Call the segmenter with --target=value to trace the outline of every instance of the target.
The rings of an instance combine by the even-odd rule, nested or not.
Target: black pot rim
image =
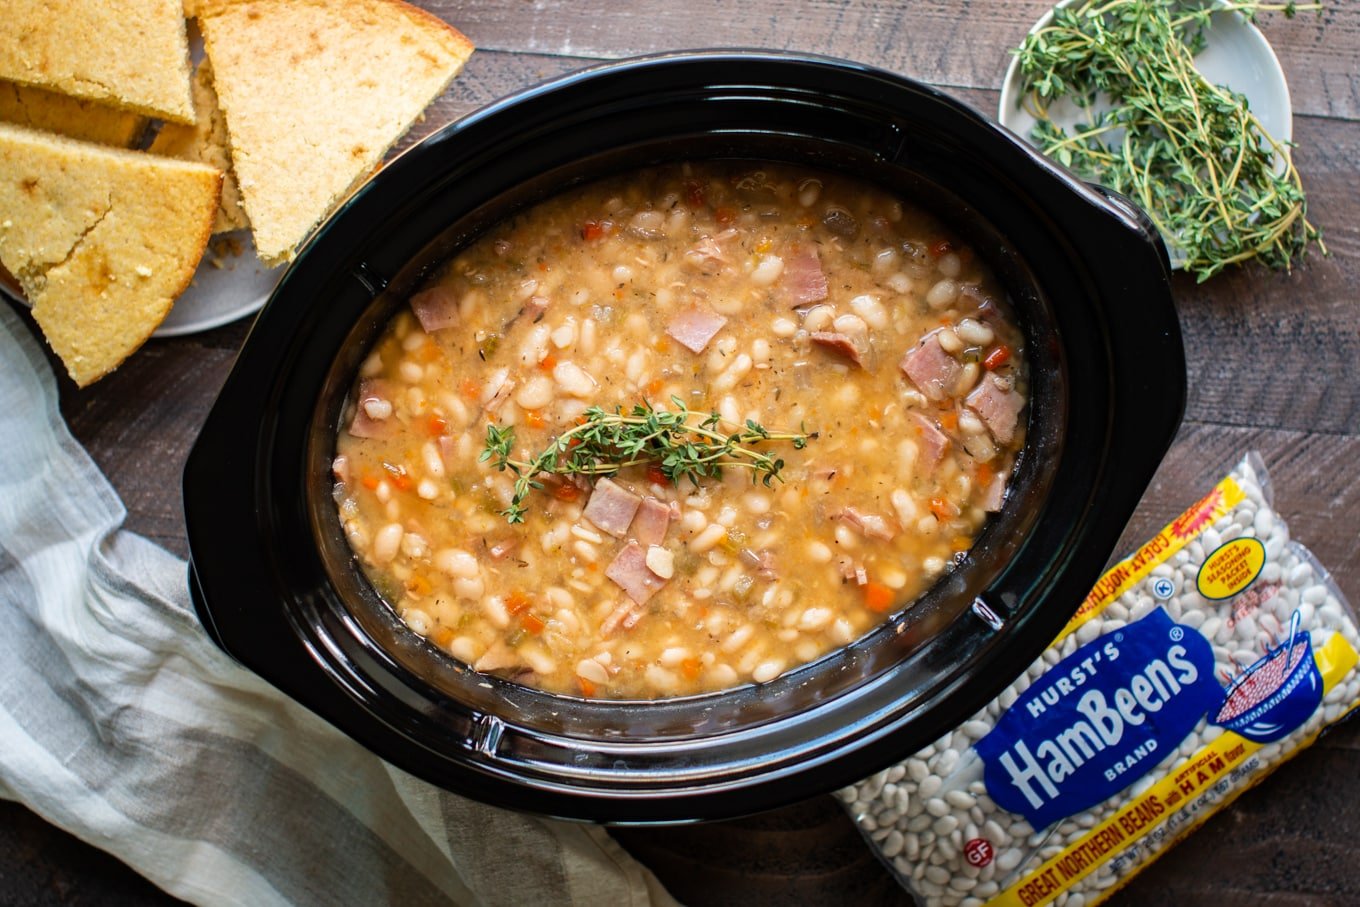
[[[497,804],[561,817],[631,823],[686,821],[755,812],[850,783],[930,743],[981,708],[1039,655],[1090,588],[1175,433],[1185,401],[1184,358],[1161,241],[1131,205],[1092,190],[1008,132],[935,89],[867,66],[811,55],[739,50],[672,53],[604,64],[519,92],[443,129],[403,154],[343,206],[303,249],[261,313],[185,465],[184,492],[195,605],[210,634],[234,657],[386,759],[449,789]],[[832,657],[837,666],[727,693],[650,705],[591,703],[529,691],[455,669],[427,668],[429,653],[363,608],[332,556],[307,483],[317,483],[316,431],[334,427],[336,359],[378,309],[419,275],[408,263],[437,241],[457,244],[474,226],[449,239],[447,230],[530,177],[588,154],[587,127],[642,155],[661,153],[636,133],[644,128],[721,147],[789,147],[928,184],[955,167],[952,189],[977,206],[984,185],[1006,189],[976,222],[1023,225],[997,253],[1016,274],[1033,267],[1033,317],[1052,319],[1052,360],[1071,380],[1039,423],[1027,481],[1044,494],[1008,508],[1017,537],[997,538],[928,594],[929,601]],[[823,701],[798,688],[805,678],[858,670]],[[694,730],[713,701],[739,718],[727,729]],[[633,709],[627,732],[608,737],[610,717]],[[800,132],[803,115],[823,117],[818,128]]]

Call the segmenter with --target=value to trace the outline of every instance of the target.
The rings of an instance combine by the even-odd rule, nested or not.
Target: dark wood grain
[[[1190,391],[1185,424],[1121,540],[1121,552],[1150,535],[1206,489],[1248,449],[1260,450],[1271,472],[1279,511],[1353,599],[1360,602],[1360,180],[1360,4],[1331,2],[1323,19],[1269,17],[1263,25],[1292,83],[1298,163],[1333,255],[1311,258],[1289,275],[1237,270],[1202,286],[1181,278],[1175,289],[1187,350]],[[817,51],[871,63],[941,84],[986,114],[994,113],[1007,53],[1046,6],[1046,1],[752,0],[748,3],[568,0],[433,0],[427,5],[465,30],[483,48],[399,148],[510,92],[605,58],[686,47],[746,45]],[[1360,837],[1360,721],[1340,727],[1213,820],[1139,877],[1112,902],[1121,906],[1208,903],[1257,907],[1360,903],[1360,878],[1353,854]],[[833,800],[823,797],[757,817],[683,828],[618,830],[615,835],[687,904],[899,904],[907,901]],[[128,506],[127,526],[184,555],[179,477],[188,449],[249,328],[243,322],[193,337],[152,342],[109,378],[82,392],[61,376],[61,411]],[[92,851],[18,807],[0,805],[0,904],[173,903],[114,860]]]
[[[668,0],[540,0],[534,3],[485,3],[474,0],[434,0],[429,7],[459,25],[482,50],[597,58],[611,58],[672,50],[711,47],[758,47],[823,53],[869,63],[947,87],[999,88],[1013,49],[1051,4],[1048,0],[989,2],[982,0],[865,0],[859,3],[834,0],[770,0],[742,3],[713,0],[679,3]],[[1290,20],[1280,15],[1262,16],[1262,29],[1275,48],[1288,79],[1295,113],[1350,118],[1360,115],[1360,4],[1332,1],[1322,15],[1307,13]]]

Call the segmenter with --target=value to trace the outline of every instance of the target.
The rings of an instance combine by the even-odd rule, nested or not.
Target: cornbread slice
[[[190,281],[210,235],[222,174],[210,166],[92,144],[8,124],[0,124],[0,262],[17,278],[48,341],[78,385],[86,386],[111,371],[150,336]]]
[[[194,126],[166,123],[148,148],[151,152],[181,159],[209,164],[224,173],[221,195],[212,231],[218,233],[244,228],[249,223],[240,205],[239,192],[231,167],[226,125],[218,106],[210,61],[205,59],[199,66],[193,80],[193,93],[196,121]]]
[[[144,116],[29,86],[0,81],[0,121],[55,132],[74,138],[117,147],[131,147],[139,141],[149,121]]]
[[[234,0],[200,0],[198,21],[212,65],[219,102],[226,116],[233,166],[260,259],[270,266],[288,261],[303,240],[359,178],[373,170],[393,144],[461,69],[474,48],[460,32],[433,16],[397,0]]]
[[[181,0],[4,0],[0,23],[0,78],[51,90],[174,121],[193,122],[186,29]]]

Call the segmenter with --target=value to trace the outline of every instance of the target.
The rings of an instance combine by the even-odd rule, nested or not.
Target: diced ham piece
[[[775,560],[772,552],[764,549],[758,552],[748,548],[742,548],[738,555],[743,564],[754,570],[761,579],[771,581],[778,578],[778,574],[775,568]]]
[[[605,570],[606,576],[621,587],[628,596],[637,604],[643,604],[666,584],[667,580],[657,575],[646,564],[646,550],[635,541],[629,541]]]
[[[440,284],[415,295],[410,299],[410,307],[421,325],[422,329],[428,333],[455,326],[459,323],[458,301],[451,289]]]
[[[618,538],[624,538],[641,503],[641,498],[608,478],[602,478],[596,484],[584,511],[584,516],[599,529]]]
[[[446,469],[453,469],[455,465],[456,441],[451,435],[441,435],[437,440],[439,451]]]
[[[947,396],[962,368],[958,362],[940,345],[936,331],[929,334],[918,344],[906,353],[900,364],[901,370],[921,391],[930,400],[940,400]]]
[[[722,328],[728,320],[723,316],[704,308],[692,307],[681,312],[669,321],[665,332],[694,353],[701,353],[710,341]]]
[[[858,366],[862,367],[862,351],[859,345],[847,334],[835,332],[814,332],[809,335],[812,342],[837,352]]]
[[[930,469],[934,468],[948,449],[951,442],[949,437],[939,430],[931,420],[925,416],[914,412],[913,418],[917,426],[921,443],[920,448],[921,462]]]
[[[355,412],[348,431],[352,436],[360,438],[389,438],[399,429],[400,424],[392,413],[396,390],[390,382],[377,378],[363,378],[360,383],[357,395]],[[377,418],[384,412],[388,413],[385,417]]]
[[[989,374],[966,398],[967,404],[978,413],[996,440],[1003,444],[1010,443],[1014,437],[1019,415],[1025,404],[1024,398],[1010,387],[1001,383],[997,376]]]
[[[632,523],[632,536],[644,549],[653,545],[663,545],[672,517],[671,506],[652,497],[647,497],[641,502]]]
[[[1002,509],[1008,482],[1006,475],[998,473],[994,475],[989,483],[982,491],[978,503],[986,512],[996,512]]]
[[[887,540],[891,540],[896,534],[896,530],[890,522],[880,515],[862,512],[853,507],[847,507],[832,516],[833,518],[844,521],[857,531],[862,536]]]
[[[643,613],[632,601],[622,602],[602,623],[600,631],[601,636],[607,638],[620,628],[630,629],[640,621]]]
[[[488,552],[493,559],[497,560],[501,560],[513,553],[520,547],[521,540],[515,537],[511,537],[497,542],[489,547]]]
[[[492,373],[483,392],[484,408],[486,412],[495,413],[510,395],[517,383],[508,377],[508,369],[501,368]]]
[[[532,323],[536,323],[542,319],[549,305],[550,300],[546,297],[535,295],[530,298],[521,311],[521,315],[528,317]]]
[[[730,228],[714,236],[704,236],[690,249],[684,253],[685,260],[703,274],[710,275],[720,273],[729,262],[729,258],[720,244],[737,235],[737,231]]]
[[[800,245],[795,247],[792,253],[784,258],[784,267],[780,280],[780,288],[785,302],[791,307],[798,307],[822,301],[828,297],[828,286],[825,274],[822,269],[816,247],[811,245]]]

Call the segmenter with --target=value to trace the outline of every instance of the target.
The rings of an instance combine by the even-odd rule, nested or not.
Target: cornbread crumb
[[[14,275],[32,305],[35,320],[77,384],[86,386],[114,369],[152,334],[190,281],[209,238],[222,176],[212,167],[78,141],[9,124],[0,124],[0,209],[9,215],[0,234],[0,263]]]
[[[186,28],[181,0],[6,0],[0,20],[0,78],[178,122],[193,123]]]
[[[261,260],[270,265],[286,262],[309,233],[348,191],[379,164],[386,152],[461,69],[474,48],[462,34],[434,16],[396,0],[355,0],[340,4],[316,0],[198,0],[199,22],[228,130],[232,163]]]
[[[0,81],[0,121],[58,133],[73,138],[124,148],[135,146],[146,130],[148,120],[145,116],[29,86]]]
[[[193,100],[197,119],[195,125],[165,124],[149,147],[150,152],[186,160],[206,163],[224,172],[222,191],[213,229],[215,234],[245,228],[249,222],[240,204],[240,195],[231,167],[226,124],[218,104],[210,61],[205,59],[199,66],[193,79]]]

